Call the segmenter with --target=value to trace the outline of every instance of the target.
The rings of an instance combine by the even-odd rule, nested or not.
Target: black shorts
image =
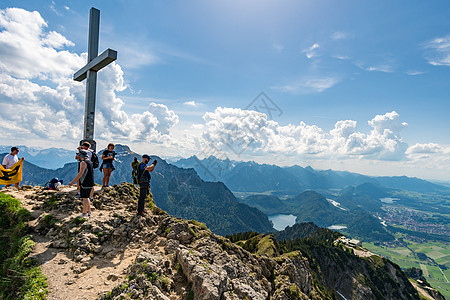
[[[93,188],[85,188],[81,187],[80,190],[80,198],[88,198],[90,197],[91,189]]]

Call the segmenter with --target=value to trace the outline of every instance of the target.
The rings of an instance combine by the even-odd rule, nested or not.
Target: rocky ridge
[[[24,207],[30,210],[35,219],[29,223],[38,246],[33,255],[49,279],[49,299],[246,299],[340,299],[336,292],[314,279],[308,259],[298,250],[274,257],[252,254],[225,238],[214,234],[202,223],[173,217],[155,206],[150,194],[147,216],[143,217],[136,215],[138,191],[133,185],[124,183],[102,191],[96,191],[93,215],[86,219],[75,217],[81,212],[81,201],[75,198],[75,190],[66,187],[59,191],[44,191],[40,188],[25,187],[23,191],[10,190],[5,191],[22,201]],[[348,286],[343,295],[349,299],[375,299],[375,293],[355,279],[355,284]],[[404,299],[416,299],[415,295],[400,291]],[[402,289],[405,283],[401,281],[397,288]],[[391,282],[398,279],[393,275]]]

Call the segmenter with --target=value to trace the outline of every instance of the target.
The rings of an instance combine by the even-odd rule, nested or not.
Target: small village
[[[434,234],[449,236],[450,232],[447,227],[443,224],[438,224],[433,218],[432,214],[412,209],[400,207],[395,207],[389,206],[387,207],[383,207],[383,210],[387,213],[383,216],[380,216],[386,224],[394,226],[402,226],[409,230]]]

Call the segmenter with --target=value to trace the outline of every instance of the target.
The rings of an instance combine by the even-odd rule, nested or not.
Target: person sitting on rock
[[[75,178],[67,185],[73,186],[73,184],[79,180],[80,186],[80,197],[83,203],[83,207],[82,214],[78,217],[86,217],[91,215],[90,201],[89,197],[92,189],[94,185],[94,180],[93,165],[89,158],[87,150],[80,150],[77,156],[80,161],[80,166],[79,171]]]
[[[150,186],[150,178],[151,178],[150,174],[154,169],[157,163],[156,159],[149,167],[147,165],[151,157],[144,153],[142,162],[139,166],[138,171],[138,180],[140,187],[140,193],[138,203],[138,215],[144,215],[147,213],[144,209],[145,204],[145,200],[149,194]]]

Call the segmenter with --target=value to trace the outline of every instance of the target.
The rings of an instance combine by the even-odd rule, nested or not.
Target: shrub
[[[47,279],[42,273],[39,267],[35,265],[33,260],[27,257],[35,245],[27,233],[28,229],[27,223],[30,215],[28,211],[21,207],[20,202],[11,196],[0,193],[0,294],[0,299],[45,299],[48,292],[47,287]]]

